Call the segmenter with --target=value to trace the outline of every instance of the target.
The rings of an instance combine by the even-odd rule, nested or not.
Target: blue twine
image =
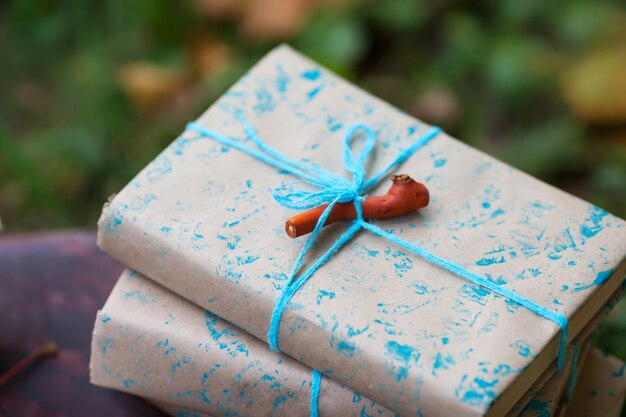
[[[314,369],[312,372],[311,388],[310,407],[310,417],[318,417],[319,413],[318,402],[319,393],[321,385],[322,373]]]
[[[520,295],[515,292],[492,281],[466,270],[455,264],[423,249],[415,245],[405,241],[369,223],[359,220],[360,226],[416,254],[433,263],[443,267],[456,274],[467,279],[473,283],[491,290],[525,307],[536,314],[556,323],[561,328],[560,349],[558,359],[558,370],[562,369],[564,360],[564,355],[567,342],[568,328],[568,321],[566,317],[560,314],[554,312]]]
[[[570,373],[568,381],[567,390],[566,403],[570,404],[573,398],[574,390],[576,385],[577,379],[577,372],[579,356],[579,350],[580,350],[579,346],[575,345],[573,349],[573,356]]]
[[[366,180],[365,162],[377,144],[375,134],[369,126],[362,124],[352,125],[344,136],[343,159],[346,170],[352,174],[352,183],[340,175],[314,164],[293,160],[265,143],[239,112],[236,116],[243,125],[247,136],[259,150],[246,146],[243,141],[221,135],[196,123],[189,123],[186,128],[227,146],[241,151],[267,164],[289,173],[301,179],[280,184],[273,190],[273,198],[284,207],[303,210],[327,204],[315,227],[303,246],[272,312],[268,334],[268,343],[271,350],[279,351],[278,334],[283,313],[289,301],[310,277],[362,229],[367,230],[396,244],[478,285],[486,288],[557,324],[561,330],[560,345],[557,364],[560,371],[563,366],[567,341],[568,321],[566,317],[550,310],[514,292],[415,245],[405,241],[363,220],[361,202],[369,191],[384,177],[436,137],[442,130],[436,126],[432,128],[397,155],[395,159],[384,168]],[[313,265],[296,278],[306,255],[319,235],[335,204],[353,202],[357,216],[349,227],[326,252],[315,261]],[[365,141],[359,154],[352,153],[352,141],[361,131]],[[311,401],[313,414],[313,402],[317,403],[318,386],[312,393]],[[318,371],[313,371],[313,381],[321,376]]]

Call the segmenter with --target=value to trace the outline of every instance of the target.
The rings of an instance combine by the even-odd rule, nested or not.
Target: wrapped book
[[[271,330],[277,330],[278,345],[283,353],[324,375],[319,396],[320,409],[324,405],[325,386],[344,386],[401,416],[505,416],[559,358],[561,366],[566,343],[572,342],[619,288],[626,269],[626,223],[605,211],[536,180],[444,134],[427,137],[432,128],[355,87],[284,45],[272,51],[106,205],[99,223],[99,244],[105,252],[175,293],[262,341],[274,344]],[[285,220],[297,213],[274,202],[272,189],[294,179],[268,160],[292,160],[312,171],[343,173],[344,135],[350,143],[351,125],[370,126],[377,141],[366,164],[368,173],[380,172],[399,156],[407,154],[400,169],[429,187],[431,203],[419,213],[375,222],[356,234],[353,223],[338,223],[324,229],[304,260],[302,271],[313,265],[314,274],[288,298],[276,322],[276,300],[291,286],[290,273],[306,238],[291,239],[284,231]],[[344,236],[343,246],[327,262],[316,262]],[[378,187],[371,194],[382,194]]]
[[[621,361],[594,348],[590,354],[579,381],[571,403],[563,415],[567,417],[619,417],[622,413],[622,409],[626,392],[626,365]]]
[[[98,314],[92,344],[91,379],[95,384],[120,390],[215,416],[309,416],[311,370],[285,354],[270,352],[263,342],[216,317],[136,273],[127,270],[121,277],[102,310]],[[371,415],[391,417],[395,414],[349,389],[329,380],[321,386],[320,411],[322,416],[357,416]]]
[[[190,412],[216,416],[237,415],[309,416],[309,406],[311,370],[284,354],[269,352],[264,343],[135,272],[125,270],[102,310],[98,314],[93,336],[91,362],[91,379],[94,384],[142,396],[168,409],[179,408]],[[533,417],[549,417],[557,415],[566,398],[566,388],[573,388],[570,371],[574,356],[569,354],[567,367],[561,372],[546,372],[512,409],[508,416]],[[391,412],[362,396],[329,380],[324,384],[320,402],[320,414],[324,416],[392,416]],[[609,311],[607,307],[596,317],[571,345],[572,350],[580,349],[576,366],[583,367],[589,346],[586,341],[590,332]]]
[[[616,372],[623,368],[624,364],[595,349],[589,364],[584,367],[584,378],[581,384],[582,388],[577,390],[575,400],[571,405],[559,409],[558,416],[563,417],[620,417],[626,390],[626,380],[623,374],[616,377]],[[525,411],[520,417],[545,417],[554,415],[550,406],[546,406],[546,403],[551,404],[558,402],[559,398],[549,396],[553,387],[549,387],[549,389],[541,392],[541,400],[537,399],[534,404]],[[156,406],[171,416],[180,417],[211,417],[210,415],[196,412],[188,409],[163,402],[153,402]],[[613,367],[613,371],[607,372],[607,368]],[[619,363],[619,368],[614,366]],[[597,364],[598,368],[594,369]]]

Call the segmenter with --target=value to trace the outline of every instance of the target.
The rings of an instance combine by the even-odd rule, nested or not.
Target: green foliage
[[[362,56],[367,46],[367,34],[363,26],[363,22],[342,10],[332,12],[320,12],[311,17],[307,25],[292,41],[293,46],[299,50],[306,51],[307,55],[331,69],[344,75],[348,74]]]

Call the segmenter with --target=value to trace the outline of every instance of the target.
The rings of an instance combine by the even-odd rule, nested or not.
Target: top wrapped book
[[[377,235],[362,229],[308,280],[288,302],[277,334],[281,350],[329,377],[405,416],[503,415],[558,357],[561,327],[498,292],[482,287]],[[272,312],[306,238],[291,239],[285,232],[285,220],[298,213],[276,203],[272,189],[295,178],[241,151],[187,130],[106,205],[99,223],[99,244],[109,254],[191,301],[267,342]],[[485,279],[570,320],[568,337],[571,341],[623,282],[626,250],[626,223],[601,209],[543,183],[442,133],[416,152],[393,173],[406,173],[430,189],[430,205],[414,214],[374,222],[382,230]],[[343,175],[344,136],[353,124],[368,124],[375,133],[377,144],[366,166],[369,174],[378,172],[431,128],[341,79],[283,45],[266,56],[197,120],[196,124],[251,148],[256,146],[242,120],[246,121],[263,141],[292,159],[306,161]],[[305,260],[304,270],[329,249],[348,227],[340,223],[324,228]],[[383,182],[371,195],[384,193],[388,185]]]

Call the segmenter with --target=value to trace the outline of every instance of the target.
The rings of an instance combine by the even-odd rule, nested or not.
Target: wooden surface
[[[90,385],[88,376],[90,342],[96,311],[101,308],[123,267],[100,252],[95,245],[95,232],[69,232],[0,237],[0,373],[4,371],[32,348],[49,339],[56,341],[60,349],[58,356],[40,361],[0,388],[0,417],[123,416],[164,416],[160,412],[136,397]]]

